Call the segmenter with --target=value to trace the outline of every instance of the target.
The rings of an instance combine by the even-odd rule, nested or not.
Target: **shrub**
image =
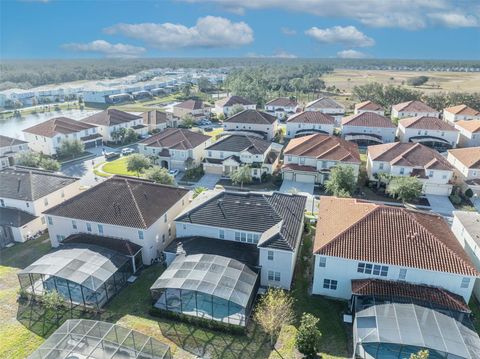
[[[472,189],[468,188],[465,192],[464,194],[468,199],[469,197],[469,199],[473,197],[473,193]]]
[[[450,201],[455,205],[460,205],[462,201],[461,197],[459,195],[455,194],[451,194],[449,197]]]
[[[298,330],[295,340],[296,346],[298,350],[308,358],[315,357],[320,348],[319,347],[319,341],[322,335],[317,326],[319,319],[313,315],[308,313],[303,313],[301,320],[301,324]]]

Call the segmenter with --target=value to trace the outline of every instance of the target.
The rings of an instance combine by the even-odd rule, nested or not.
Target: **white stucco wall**
[[[443,139],[447,141],[453,146],[451,147],[456,147],[458,139],[458,131],[446,131],[421,129],[405,128],[403,125],[399,124],[398,128],[397,135],[402,143],[406,143],[409,142],[411,137],[422,136],[431,136]]]
[[[396,134],[396,128],[374,127],[360,126],[342,125],[342,139],[348,134],[354,133],[355,134],[372,134],[381,137],[384,143],[394,142]]]
[[[263,132],[267,134],[267,140],[272,140],[274,137],[277,130],[278,120],[271,124],[249,124],[232,122],[228,121],[223,123],[224,129],[225,131],[233,130],[231,131],[238,130],[242,130],[259,131]]]
[[[398,111],[392,108],[391,114],[391,118],[397,118],[401,119],[404,118],[421,116],[434,117],[439,117],[440,113],[435,111],[436,112],[420,112],[402,111]]]
[[[307,130],[319,130],[327,132],[329,135],[333,135],[334,128],[334,124],[328,125],[330,124],[321,124],[301,123],[288,122],[288,120],[286,123],[286,137],[289,138],[294,138],[296,134],[298,131]]]

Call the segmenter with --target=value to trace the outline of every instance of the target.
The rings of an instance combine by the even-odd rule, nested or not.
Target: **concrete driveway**
[[[214,189],[215,186],[220,179],[221,175],[207,173],[193,186],[196,187],[204,187],[208,189]]]
[[[452,217],[454,213],[452,213],[455,209],[448,197],[449,196],[429,195],[425,195],[428,200],[432,211],[435,212],[444,216]]]
[[[280,192],[285,193],[290,193],[295,190],[299,193],[305,193],[311,195],[313,195],[314,189],[314,185],[313,183],[309,183],[299,182],[288,180],[284,180],[281,186],[280,191]]]

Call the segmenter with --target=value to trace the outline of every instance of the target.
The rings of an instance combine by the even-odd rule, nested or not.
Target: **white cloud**
[[[374,45],[375,41],[358,30],[353,26],[348,26],[344,27],[340,26],[335,26],[330,28],[322,29],[315,27],[308,29],[305,33],[315,39],[316,41],[324,43],[330,43],[341,44],[349,46],[360,47],[369,47]]]
[[[438,24],[449,27],[475,27],[479,26],[480,22],[475,16],[470,15],[466,15],[462,13],[435,13],[429,14],[429,17]]]
[[[420,29],[433,24],[455,27],[466,26],[464,21],[457,23],[449,21],[439,22],[429,15],[439,13],[444,17],[452,13],[472,13],[473,1],[447,0],[348,0],[344,1],[334,0],[244,0],[240,2],[236,0],[176,0],[191,3],[209,3],[217,5],[222,8],[241,14],[247,9],[255,10],[276,8],[290,11],[301,12],[323,17],[347,18],[356,20],[366,25],[374,27],[397,27],[412,30]],[[478,27],[479,14],[475,17]],[[466,22],[474,24],[473,19]]]
[[[292,36],[297,34],[297,31],[293,29],[286,27],[282,27],[281,30],[282,33],[289,36]]]
[[[87,43],[70,43],[62,45],[63,48],[72,51],[78,52],[82,52],[97,53],[102,54],[108,57],[137,57],[143,54],[147,50],[144,48],[126,44],[119,43],[115,44],[110,43],[104,40],[97,40]]]
[[[349,50],[345,50],[337,52],[337,57],[347,59],[359,59],[368,57],[365,53],[355,50],[351,49]]]
[[[181,24],[165,23],[147,23],[131,24],[121,23],[110,27],[103,30],[108,34],[121,34],[125,36],[143,41],[154,47],[163,49],[172,48],[201,47],[236,47],[252,43],[254,38],[253,31],[247,23],[243,22],[239,22],[233,23],[228,19],[221,17],[207,16],[198,19],[195,26],[189,27]]]
[[[280,58],[293,59],[298,57],[295,54],[289,53],[283,50],[278,50],[272,55],[267,55],[259,54],[252,52],[246,54],[247,57],[256,58]]]

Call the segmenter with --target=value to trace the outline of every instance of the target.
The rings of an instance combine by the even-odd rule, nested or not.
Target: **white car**
[[[129,155],[135,152],[135,150],[131,148],[125,148],[121,150],[122,155],[125,156]]]
[[[176,177],[178,175],[179,171],[180,170],[176,169],[174,170],[169,170],[169,174],[173,176],[174,177]]]

